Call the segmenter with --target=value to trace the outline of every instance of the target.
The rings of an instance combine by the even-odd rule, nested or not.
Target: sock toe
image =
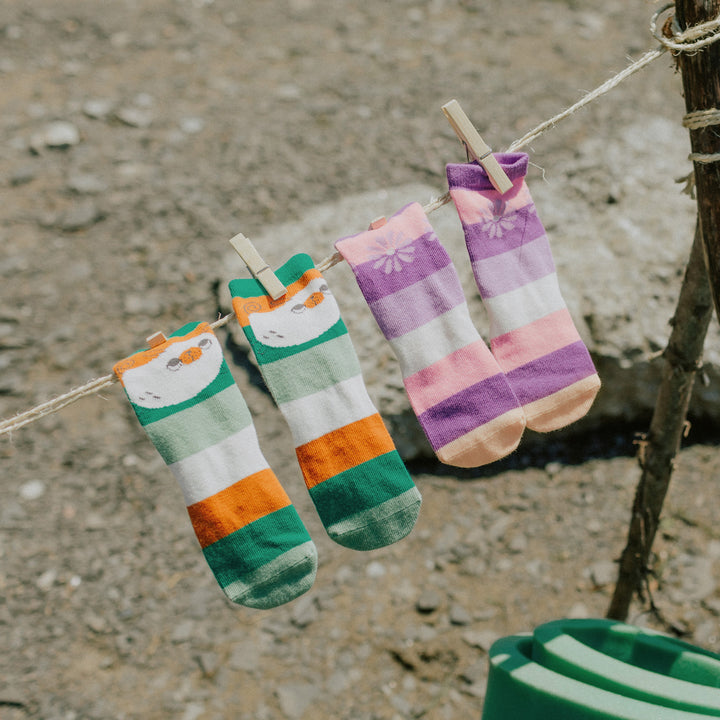
[[[356,513],[327,527],[327,532],[332,539],[339,544],[352,549],[365,551],[379,548],[397,542],[408,534],[413,529],[420,511],[421,495],[415,486],[403,493],[369,509]]]
[[[225,594],[234,603],[257,609],[270,609],[286,603],[302,595],[312,587],[316,575],[317,565],[317,551],[313,542],[309,541],[290,550],[252,572],[223,587]]]
[[[592,405],[601,385],[599,377],[595,374],[571,385],[549,396],[523,406],[527,419],[527,427],[536,432],[544,433],[560,429],[571,424],[586,415]]]
[[[436,453],[441,462],[457,467],[469,468],[478,467],[489,464],[506,456],[515,450],[519,444],[525,427],[525,416],[521,408],[514,408],[495,419],[468,433],[438,449]]]

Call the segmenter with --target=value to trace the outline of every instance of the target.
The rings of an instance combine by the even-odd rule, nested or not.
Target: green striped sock
[[[317,568],[317,551],[290,500],[261,453],[250,412],[224,360],[218,340],[207,323],[191,323],[179,329],[162,344],[137,353],[117,363],[114,369],[142,426],[181,486],[194,531],[207,561],[223,591],[232,602],[256,608],[271,608],[294,599],[312,586]]]
[[[276,301],[270,299],[255,279],[242,279],[229,282],[234,310],[254,351],[266,383],[290,427],[307,487],[329,536],[339,544],[358,550],[368,550],[394,543],[412,530],[419,512],[421,498],[365,388],[359,363],[337,305],[324,279],[307,254],[297,254],[275,273],[288,288],[286,295]]]

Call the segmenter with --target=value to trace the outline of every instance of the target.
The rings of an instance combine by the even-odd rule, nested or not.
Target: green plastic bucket
[[[490,649],[490,670],[482,720],[685,720],[720,717],[720,656],[658,633],[607,620],[560,620],[540,626],[531,634],[516,635],[498,640]]]

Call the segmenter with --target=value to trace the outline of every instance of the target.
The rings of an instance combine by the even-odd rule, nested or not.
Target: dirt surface
[[[444,165],[463,155],[439,107],[456,96],[495,148],[502,148],[594,87],[654,44],[646,29],[654,3],[580,0],[329,2],[310,0],[115,0],[6,0],[0,6],[0,417],[4,418],[111,371],[113,362],[135,350],[154,330],[170,331],[190,319],[215,319],[214,283],[230,237],[240,231],[249,236],[321,202],[376,188],[430,180],[444,193]],[[561,616],[602,615],[607,607],[639,469],[630,457],[593,457],[594,439],[577,440],[574,465],[548,452],[468,478],[429,462],[411,467],[425,500],[415,532],[397,545],[364,554],[345,549],[327,539],[303,486],[289,433],[270,399],[244,367],[232,369],[253,412],[264,453],[298,508],[319,549],[320,565],[314,589],[295,602],[269,612],[231,606],[217,587],[195,541],[176,483],[143,433],[117,385],[0,440],[0,719],[97,720],[176,718],[183,720],[480,718],[491,640]],[[720,458],[715,447],[696,445],[682,452],[657,547],[659,577],[651,584],[657,604],[673,627],[701,646],[720,651],[720,532],[715,521]],[[531,159],[547,173],[589,135],[617,144],[617,128],[640,113],[677,119],[682,113],[679,80],[666,57],[535,143]],[[606,202],[608,187],[590,182],[605,160],[600,156],[578,192],[568,188],[568,213],[575,203]],[[637,605],[632,621],[668,628]]]

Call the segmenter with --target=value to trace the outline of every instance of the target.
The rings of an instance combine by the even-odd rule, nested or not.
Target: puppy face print
[[[252,312],[247,306],[249,322],[255,336],[259,342],[270,347],[279,348],[298,345],[317,338],[336,324],[340,318],[339,309],[323,278],[314,278],[299,292],[280,306],[268,312]]]
[[[195,396],[216,378],[222,366],[223,356],[216,337],[211,333],[202,333],[181,341],[172,343],[159,355],[143,365],[126,370],[122,378],[124,387],[131,401],[135,404],[144,408],[155,409],[177,404]]]

